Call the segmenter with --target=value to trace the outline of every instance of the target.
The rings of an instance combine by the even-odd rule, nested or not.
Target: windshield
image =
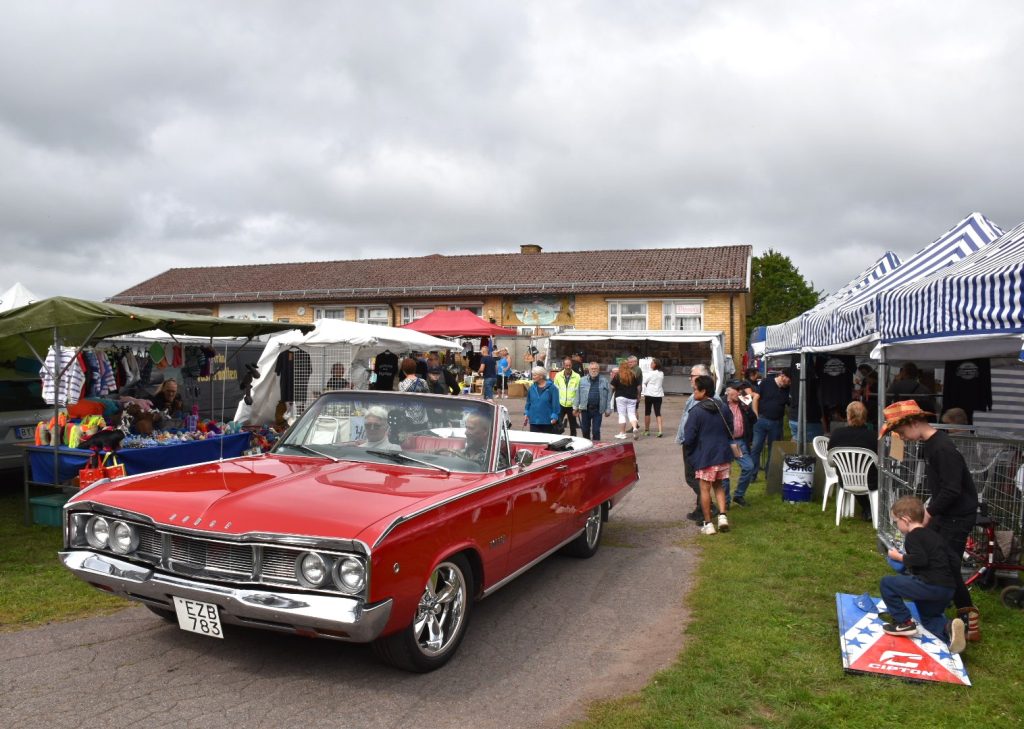
[[[319,398],[288,431],[273,449],[275,453],[329,458],[337,460],[403,464],[415,468],[462,472],[482,472],[490,470],[494,441],[495,408],[490,404],[461,397],[383,392],[350,391],[330,393]]]

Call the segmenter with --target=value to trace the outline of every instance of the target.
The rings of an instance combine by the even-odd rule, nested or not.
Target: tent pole
[[[51,434],[51,441],[53,445],[54,473],[54,486],[58,488],[60,483],[59,472],[59,450],[63,435],[59,428],[59,419],[61,384],[61,376],[63,372],[61,366],[62,344],[58,328],[54,326],[54,373],[61,373],[54,378],[54,428]]]
[[[799,357],[799,394],[798,421],[799,435],[798,444],[799,452],[802,456],[806,454],[807,414],[806,383],[807,358],[805,353],[801,351]]]
[[[880,357],[878,369],[877,415],[877,423],[880,430],[884,422],[885,396],[887,389],[887,353],[883,346],[880,350]],[[886,455],[885,438],[879,438],[878,443],[879,470],[880,472]]]

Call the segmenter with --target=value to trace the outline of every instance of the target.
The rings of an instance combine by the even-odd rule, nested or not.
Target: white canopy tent
[[[571,330],[550,336],[550,342],[580,342],[615,341],[641,343],[645,341],[664,343],[672,343],[707,344],[710,349],[711,360],[709,364],[716,379],[717,390],[721,393],[726,377],[726,361],[724,349],[724,334],[720,331],[631,330]],[[700,363],[692,361],[691,365]]]
[[[273,337],[267,342],[257,365],[261,377],[254,381],[251,393],[253,404],[249,406],[240,401],[234,420],[252,423],[268,423],[274,420],[276,407],[279,400],[279,379],[274,370],[279,354],[293,347],[311,354],[333,347],[346,346],[351,348],[351,361],[371,357],[387,348],[403,351],[425,351],[460,350],[461,346],[447,340],[406,329],[366,324],[336,319],[323,319],[315,321],[315,328],[307,334],[294,330]],[[320,358],[312,358],[314,370],[312,380],[326,379],[326,370]]]
[[[0,295],[0,312],[7,311],[36,302],[42,299],[19,282],[17,282]]]

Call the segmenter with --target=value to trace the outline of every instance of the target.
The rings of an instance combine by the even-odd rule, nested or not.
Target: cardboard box
[[[508,385],[508,396],[511,398],[525,398],[528,386],[522,382],[510,382]]]

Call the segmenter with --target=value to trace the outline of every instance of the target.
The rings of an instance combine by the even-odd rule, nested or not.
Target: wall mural
[[[519,326],[570,326],[575,324],[575,298],[572,294],[564,296],[535,296],[506,299],[503,304],[503,321],[506,325]]]

